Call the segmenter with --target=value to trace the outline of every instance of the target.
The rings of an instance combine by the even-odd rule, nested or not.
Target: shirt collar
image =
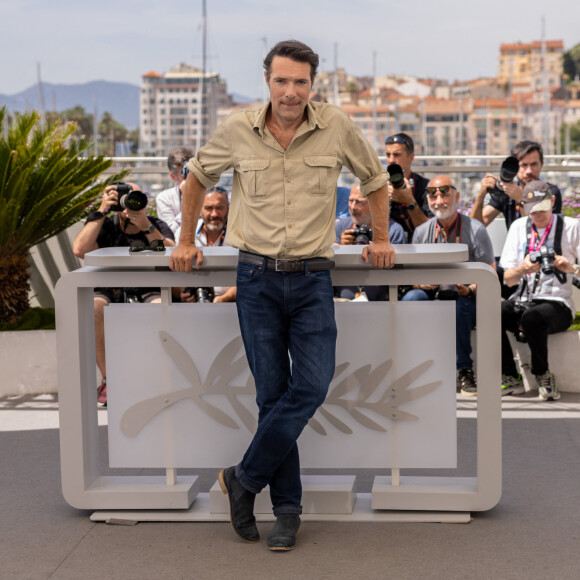
[[[311,101],[308,101],[306,108],[306,113],[307,117],[305,131],[312,131],[317,128],[322,129],[327,128],[327,123],[317,114],[316,110]],[[259,133],[263,138],[265,128],[267,112],[271,104],[270,100],[259,109],[252,128]]]

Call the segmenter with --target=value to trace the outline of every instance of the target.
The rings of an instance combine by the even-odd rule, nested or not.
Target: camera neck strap
[[[433,231],[431,235],[433,243],[461,243],[462,225],[462,215],[457,211],[457,217],[453,224],[447,229],[443,225],[439,223],[439,220],[434,220],[433,227]]]

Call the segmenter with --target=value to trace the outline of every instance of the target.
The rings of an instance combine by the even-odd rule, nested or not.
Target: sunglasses
[[[432,198],[436,198],[438,189],[442,196],[447,196],[451,189],[456,190],[455,186],[449,185],[442,185],[440,186],[435,186],[427,187],[426,190],[427,195]]]
[[[152,240],[149,245],[145,244],[142,240],[136,239],[138,240],[132,240],[130,244],[129,250],[131,253],[135,252],[139,252],[148,250],[160,252],[165,250],[164,239],[158,239]]]
[[[414,148],[413,144],[406,138],[399,135],[389,136],[385,141],[385,145],[394,144],[403,144],[408,148],[409,152],[413,152]]]

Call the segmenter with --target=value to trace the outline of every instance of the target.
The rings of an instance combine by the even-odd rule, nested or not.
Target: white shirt
[[[565,303],[574,315],[576,310],[572,297],[572,274],[568,273],[564,283],[560,282],[555,275],[544,275],[541,270],[536,284],[536,273],[525,274],[510,299],[515,300],[519,298],[522,284],[527,278],[527,286],[522,295],[522,300],[557,300]],[[513,222],[508,232],[507,236],[499,263],[505,270],[519,266],[524,259],[529,243],[527,239],[527,217],[522,217]],[[580,223],[578,219],[560,215],[564,220],[561,243],[563,256],[572,264],[576,263],[580,255]],[[555,219],[544,245],[553,249],[556,227]],[[541,240],[545,232],[545,228],[537,230]]]
[[[159,193],[156,197],[156,204],[158,216],[161,219],[169,226],[171,230],[175,233],[180,229],[182,220],[181,199],[181,194],[179,188],[179,184],[175,183],[174,187],[165,190]],[[176,237],[176,242],[179,240]]]

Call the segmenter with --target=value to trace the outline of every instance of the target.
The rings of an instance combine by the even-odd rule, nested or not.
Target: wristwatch
[[[151,223],[147,229],[143,230],[141,230],[141,233],[146,234],[151,234],[154,232],[155,228],[155,226]]]
[[[86,223],[99,220],[105,217],[106,213],[99,211],[94,211],[89,213],[86,219]]]
[[[413,210],[417,207],[417,203],[416,202],[412,202],[414,203],[408,204],[406,206],[408,210]]]

